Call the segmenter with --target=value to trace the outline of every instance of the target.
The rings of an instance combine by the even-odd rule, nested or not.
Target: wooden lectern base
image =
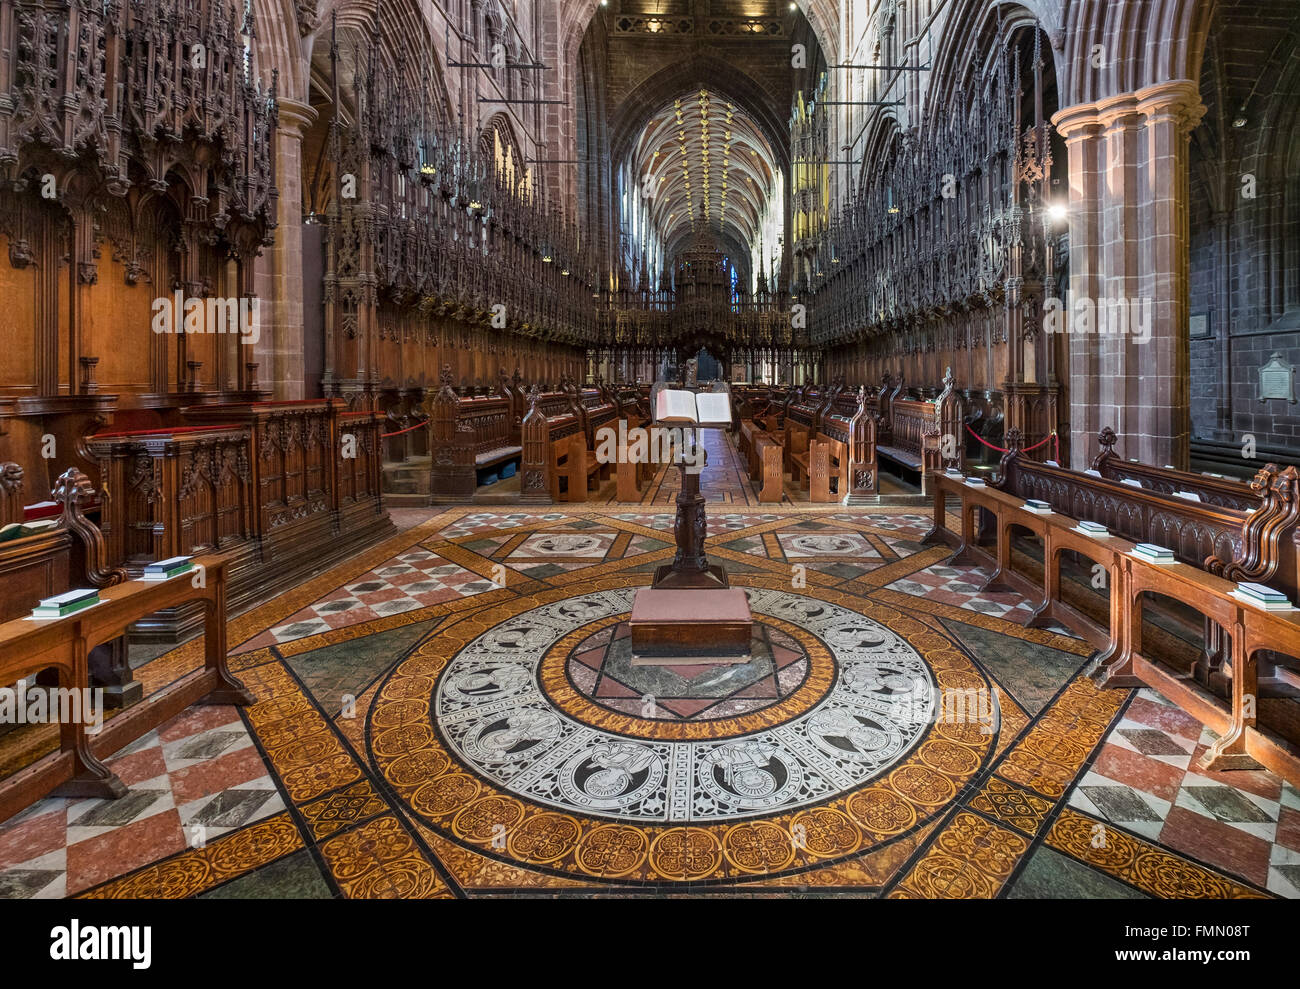
[[[719,565],[711,565],[704,571],[675,570],[673,565],[664,565],[656,569],[652,587],[658,590],[711,590],[728,589],[730,585],[725,569]]]
[[[635,598],[630,624],[633,665],[665,665],[736,664],[749,662],[754,621],[745,592],[740,589],[676,589],[653,587],[639,590]]]

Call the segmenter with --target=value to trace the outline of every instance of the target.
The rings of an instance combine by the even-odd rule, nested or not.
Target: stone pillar
[[[267,249],[258,267],[257,290],[261,300],[262,328],[256,351],[261,386],[271,390],[276,400],[299,400],[305,395],[302,230],[303,207],[302,182],[302,141],[304,133],[316,119],[317,113],[310,106],[282,97],[279,101],[279,125],[276,135],[276,183],[279,193],[277,223],[274,244]]]
[[[1120,455],[1152,464],[1188,468],[1190,433],[1190,377],[1188,319],[1189,136],[1204,112],[1195,83],[1179,80],[1060,111],[1053,120],[1069,151],[1071,267],[1069,299],[1064,300],[1067,316],[1072,467],[1085,468],[1097,453],[1096,437],[1101,427],[1112,425],[1120,438]]]

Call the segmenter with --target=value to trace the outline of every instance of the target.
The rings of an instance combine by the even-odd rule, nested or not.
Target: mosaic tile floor
[[[728,668],[632,668],[627,661],[626,623],[633,595],[672,554],[672,515],[649,503],[632,511],[580,505],[536,513],[462,508],[404,518],[399,536],[231,621],[232,669],[258,698],[251,708],[192,708],[112,759],[131,792],[119,802],[45,800],[0,827],[0,897],[431,897],[609,895],[706,890],[773,896],[798,890],[875,897],[1296,897],[1300,892],[1300,796],[1268,772],[1201,775],[1190,767],[1212,736],[1150,691],[1099,690],[1082,674],[1091,649],[1060,631],[1024,628],[1029,603],[1013,594],[980,594],[981,572],[947,566],[947,550],[920,546],[928,521],[914,510],[719,506],[710,514],[709,553],[749,595],[761,635],[750,664]],[[200,644],[188,643],[145,666],[140,678],[154,684],[200,660]]]

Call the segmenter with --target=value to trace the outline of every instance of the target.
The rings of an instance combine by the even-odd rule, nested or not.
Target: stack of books
[[[1136,545],[1133,551],[1134,556],[1148,563],[1164,565],[1176,562],[1173,551],[1167,548],[1147,543]]]
[[[1125,478],[1120,480],[1123,485],[1133,487],[1142,488],[1143,486],[1139,480],[1131,478]]]
[[[1083,471],[1084,475],[1097,478],[1102,478],[1102,474],[1098,471],[1090,468]]]
[[[964,476],[960,470],[955,468],[948,468],[944,470],[946,476],[959,479],[964,479]]]
[[[1039,514],[1052,514],[1052,510],[1050,504],[1044,501],[1033,499],[1028,499],[1023,506],[1026,510]]]
[[[965,482],[968,486],[980,488],[986,487],[986,483],[982,478],[976,477],[970,477],[965,479]]]
[[[32,618],[49,619],[62,618],[100,603],[98,590],[93,588],[70,591],[60,595],[42,600],[32,612]]]
[[[1241,582],[1237,584],[1235,594],[1240,599],[1268,611],[1286,611],[1291,610],[1291,603],[1285,595],[1266,586],[1254,583]]]
[[[1110,534],[1107,528],[1094,522],[1086,521],[1080,521],[1077,526],[1077,530],[1091,536],[1098,537],[1108,537]]]
[[[1202,500],[1200,495],[1194,492],[1184,491],[1178,491],[1174,493],[1176,497],[1187,500],[1200,503]]]
[[[1060,468],[1060,464],[1054,460],[1045,460],[1045,466],[1056,468]]]
[[[192,556],[179,556],[146,565],[141,579],[148,581],[164,581],[189,571],[193,569]]]
[[[10,523],[0,529],[0,543],[36,535],[58,527],[58,520],[52,519],[45,519],[26,523]]]

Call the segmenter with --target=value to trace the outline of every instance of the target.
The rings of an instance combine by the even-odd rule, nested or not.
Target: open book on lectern
[[[689,391],[663,389],[658,392],[656,401],[655,422],[665,424],[677,423],[712,426],[729,426],[732,422],[730,396],[724,392],[694,393]]]

